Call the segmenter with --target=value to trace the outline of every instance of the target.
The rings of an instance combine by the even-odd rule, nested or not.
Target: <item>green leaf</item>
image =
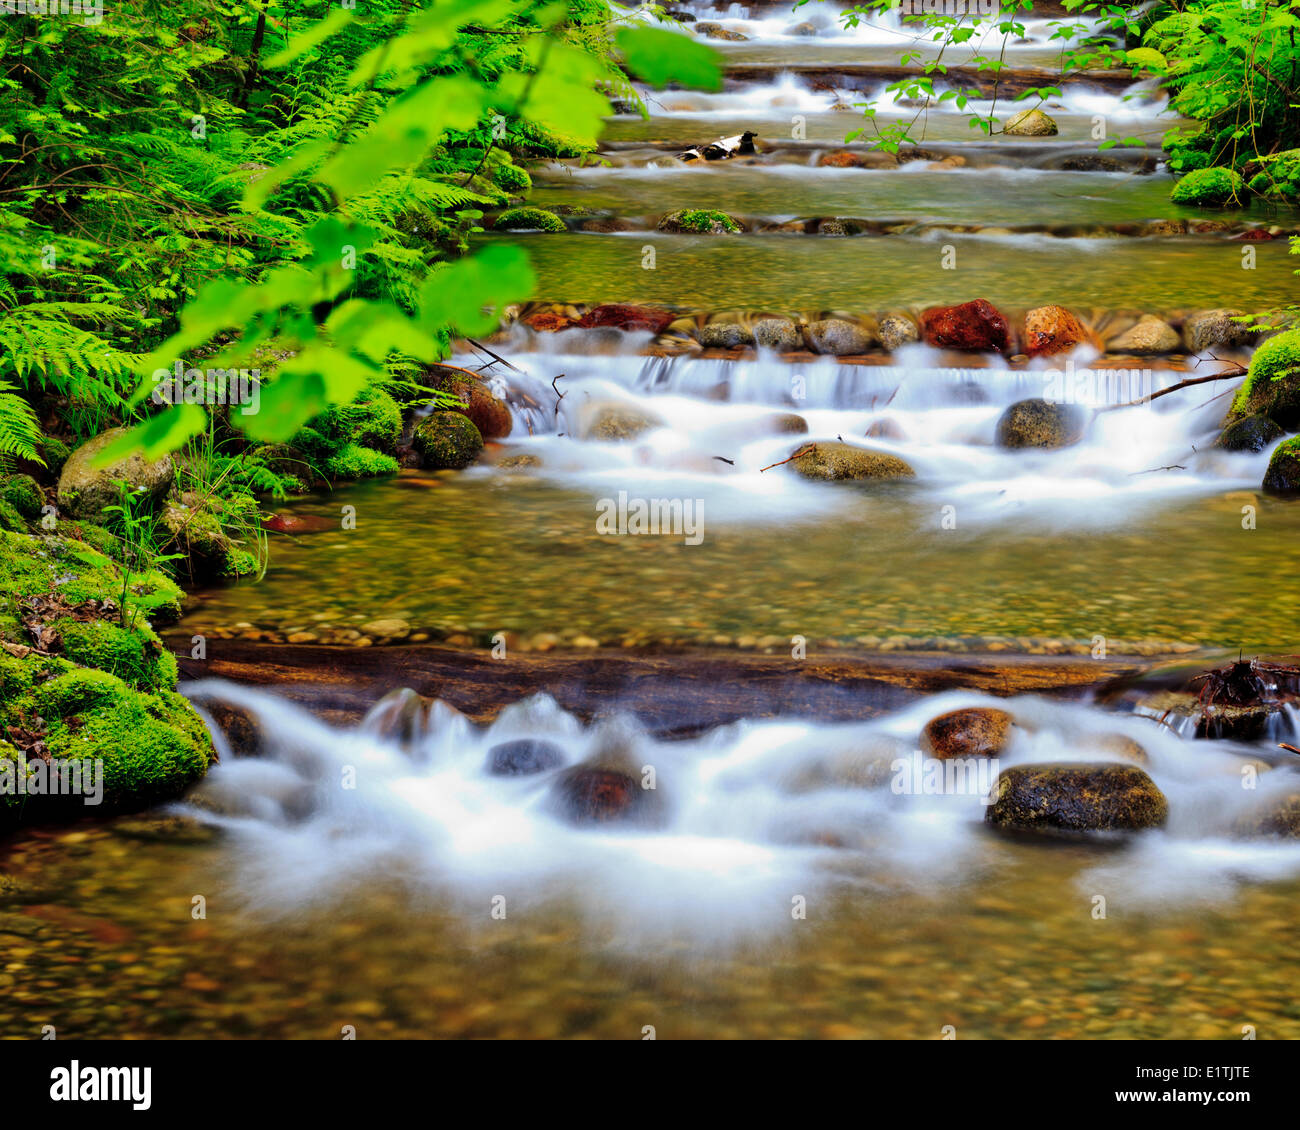
[[[673,82],[692,88],[714,91],[722,88],[721,56],[715,50],[691,37],[655,28],[625,28],[618,30],[615,38],[618,49],[622,54],[627,68],[637,77],[659,90]]]
[[[496,308],[531,297],[536,281],[528,256],[522,249],[510,244],[491,246],[471,258],[463,259],[434,272],[422,287],[420,299],[423,314],[435,323],[453,326],[463,334],[475,335],[489,332],[499,322]]]
[[[204,409],[196,404],[185,403],[173,405],[131,429],[101,450],[91,461],[94,469],[102,469],[136,454],[151,462],[177,449],[187,440],[201,431],[206,426],[207,415]]]
[[[313,27],[293,37],[286,47],[267,60],[265,65],[269,68],[281,67],[307,54],[320,44],[340,31],[353,20],[354,10],[340,8],[333,11]]]

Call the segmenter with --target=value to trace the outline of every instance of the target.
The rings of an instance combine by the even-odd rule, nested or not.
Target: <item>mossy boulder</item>
[[[115,428],[102,433],[79,447],[71,454],[64,465],[58,484],[58,505],[61,513],[74,518],[99,518],[106,506],[118,504],[120,497],[118,482],[125,482],[132,493],[149,503],[156,503],[166,495],[174,481],[175,471],[173,459],[169,455],[153,462],[146,461],[141,455],[135,454],[101,469],[93,465],[100,453],[125,434],[125,429]]]
[[[325,470],[332,478],[355,480],[396,474],[399,468],[397,461],[393,456],[358,443],[350,443],[335,453],[326,461]]]
[[[1300,149],[1289,149],[1260,160],[1261,170],[1251,178],[1249,183],[1251,190],[1275,200],[1300,200]]]
[[[1253,415],[1264,415],[1287,432],[1300,431],[1300,330],[1290,330],[1272,337],[1260,345],[1253,356],[1245,379],[1234,398],[1229,414],[1229,422]]]
[[[728,214],[717,210],[685,209],[669,213],[662,217],[657,226],[659,231],[671,233],[716,234],[733,234],[742,232],[744,228],[740,222]]]
[[[794,472],[806,478],[821,481],[880,481],[908,479],[916,475],[910,464],[894,455],[844,443],[819,441],[796,449],[796,454],[788,464]]]
[[[36,655],[22,660],[0,653],[0,684],[3,688],[4,730],[28,734],[42,726],[43,753],[56,765],[68,761],[100,763],[103,793],[100,806],[87,807],[82,796],[31,795],[0,789],[0,827],[21,822],[140,808],[176,797],[203,776],[215,756],[211,740],[200,718],[180,695],[169,689],[144,694],[108,672],[80,668],[63,659]],[[29,753],[11,742],[0,744],[0,777],[44,771],[29,763]]]
[[[0,530],[19,532],[25,531],[27,525],[26,521],[16,508],[6,500],[0,497]]]
[[[494,184],[499,188],[512,195],[519,195],[528,191],[532,186],[531,177],[527,171],[511,163],[503,163],[497,165],[490,170],[490,176]]]
[[[1262,414],[1256,414],[1242,418],[1228,425],[1219,436],[1216,446],[1228,451],[1258,453],[1262,451],[1284,435],[1284,431],[1268,417]]]
[[[120,567],[108,557],[71,537],[0,534],[0,665],[0,776],[13,783],[21,773],[32,783],[72,761],[102,766],[102,805],[91,812],[141,807],[175,797],[205,772],[215,752],[200,718],[175,691],[177,668],[146,617],[150,614],[179,614],[179,589],[160,574],[133,576],[126,592],[127,615],[124,627],[116,603],[122,592]],[[0,824],[87,815],[83,796],[59,796],[0,788]]]
[[[559,233],[567,230],[563,220],[552,212],[537,207],[521,207],[508,210],[500,214],[493,225],[496,230],[511,231],[533,231],[551,233]]]
[[[309,422],[308,427],[324,439],[329,455],[351,445],[356,445],[392,455],[395,451],[402,434],[402,411],[388,391],[372,385],[363,391],[352,403],[332,406]]]
[[[1051,136],[1059,133],[1057,123],[1048,115],[1038,108],[1029,108],[1016,113],[1003,124],[1003,133],[1013,136]]]
[[[412,443],[426,469],[462,469],[472,463],[482,451],[484,446],[483,437],[471,420],[459,412],[435,411],[423,419],[415,428]]]
[[[1039,398],[1020,401],[1007,408],[997,422],[996,441],[1000,447],[1014,449],[1035,448],[1052,449],[1073,445],[1081,439],[1086,425],[1086,415],[1078,406],[1058,403]]]
[[[223,527],[220,517],[211,509],[180,504],[165,506],[159,521],[169,535],[168,552],[184,554],[189,579],[199,583],[242,576],[256,571],[256,559],[232,539]]]
[[[1244,203],[1246,188],[1244,180],[1235,170],[1223,167],[1198,168],[1180,179],[1171,192],[1170,200],[1177,204],[1205,207],[1239,206]]]
[[[1300,494],[1300,436],[1296,436],[1279,445],[1272,455],[1263,483],[1264,489],[1277,494],[1292,495]]]
[[[1145,771],[1133,765],[1110,763],[1047,763],[1012,767],[999,773],[985,818],[991,826],[1006,830],[1064,835],[1094,832],[1126,832],[1161,826],[1167,821],[1169,803]]]
[[[423,377],[423,384],[455,399],[461,406],[450,409],[461,413],[471,420],[486,441],[506,438],[513,429],[513,417],[507,404],[492,393],[485,382],[444,367],[435,367]]]
[[[0,478],[0,499],[8,503],[23,518],[29,521],[39,518],[45,502],[44,494],[36,480],[26,474],[15,474]]]

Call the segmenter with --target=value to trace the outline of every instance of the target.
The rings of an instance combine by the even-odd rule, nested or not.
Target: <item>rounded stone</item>
[[[942,760],[969,757],[996,757],[1004,751],[1011,737],[1014,718],[1005,711],[994,708],[965,708],[938,715],[927,724],[922,732],[922,748],[932,756]]]

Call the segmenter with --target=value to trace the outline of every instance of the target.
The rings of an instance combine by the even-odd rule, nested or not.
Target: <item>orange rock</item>
[[[1067,351],[1082,343],[1098,344],[1092,332],[1079,318],[1066,308],[1054,304],[1030,310],[1026,315],[1024,338],[1025,352],[1030,356],[1047,356]]]

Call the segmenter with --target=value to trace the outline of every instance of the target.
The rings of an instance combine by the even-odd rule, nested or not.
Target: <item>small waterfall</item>
[[[1138,742],[1147,753],[1149,774],[1170,800],[1170,823],[1134,848],[1144,861],[1107,879],[1141,898],[1195,899],[1248,878],[1300,874],[1300,843],[1232,840],[1238,818],[1294,787],[1285,769],[1262,773],[1253,793],[1240,787],[1240,768],[1252,747],[1185,740],[1143,718],[1030,696],[999,701],[966,691],[936,695],[868,723],[830,724],[795,718],[735,723],[689,741],[659,742],[628,717],[614,716],[584,726],[545,694],[508,706],[491,726],[476,726],[443,704],[427,704],[427,725],[393,727],[390,709],[409,717],[415,697],[402,691],[355,729],[333,729],[268,693],[207,680],[184,688],[195,702],[224,702],[255,718],[266,745],[260,757],[226,757],[200,788],[201,815],[230,832],[239,882],[250,900],[279,913],[374,876],[395,879],[479,915],[496,895],[522,907],[556,894],[574,900],[601,926],[622,927],[646,945],[677,928],[707,943],[774,930],[788,920],[790,896],[870,898],[873,884],[887,876],[891,887],[932,893],[996,864],[1004,845],[983,833],[984,799],[977,790],[925,791],[906,773],[926,721],[947,710],[994,704],[1012,712],[1021,724],[999,767],[1061,760],[1112,761],[1116,734]],[[562,803],[578,772],[588,769],[637,782],[637,789],[654,793],[652,823],[609,821]],[[507,744],[554,752],[550,762],[493,756]],[[1097,875],[1086,869],[1078,881],[1090,892]]]

